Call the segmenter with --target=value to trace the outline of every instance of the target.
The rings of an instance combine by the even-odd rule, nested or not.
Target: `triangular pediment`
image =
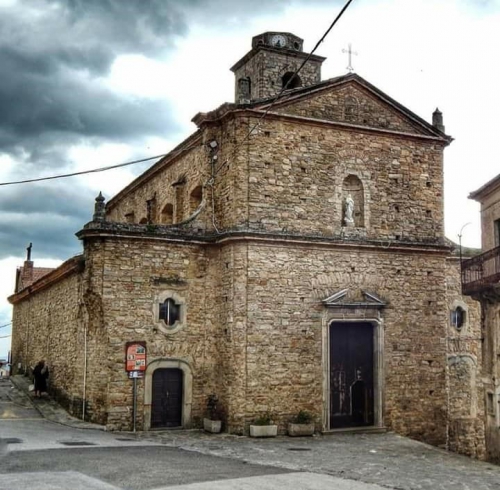
[[[357,75],[352,74],[322,82],[312,86],[294,90],[272,105],[271,111],[285,115],[298,116],[330,122],[336,122],[350,125],[409,134],[422,135],[441,138],[450,142],[449,137]],[[266,104],[262,104],[262,109],[267,108]]]
[[[382,299],[373,293],[358,289],[351,289],[347,288],[338,291],[335,293],[322,300],[322,303],[328,308],[370,308],[381,309],[386,306],[386,302]]]

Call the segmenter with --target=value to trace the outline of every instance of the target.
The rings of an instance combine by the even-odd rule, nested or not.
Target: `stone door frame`
[[[323,432],[337,431],[356,430],[357,429],[330,429],[330,391],[331,387],[330,380],[330,327],[332,323],[367,323],[373,325],[373,364],[374,412],[374,427],[380,428],[384,427],[383,409],[384,391],[385,384],[384,379],[384,331],[382,319],[370,317],[366,318],[361,315],[349,315],[339,312],[335,313],[327,310],[323,318],[322,324],[322,341],[323,347],[322,351],[323,379]]]
[[[147,431],[151,429],[151,408],[153,392],[152,386],[153,374],[157,369],[180,369],[183,373],[183,392],[182,415],[182,428],[190,428],[191,424],[192,394],[192,390],[193,378],[191,366],[186,361],[179,359],[158,359],[149,363],[146,370],[144,381],[144,405],[143,420],[144,430]]]

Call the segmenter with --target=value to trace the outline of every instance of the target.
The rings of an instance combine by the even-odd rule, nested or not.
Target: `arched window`
[[[175,223],[179,223],[183,221],[184,217],[185,209],[185,201],[186,185],[187,181],[185,176],[183,174],[173,185],[175,192]]]
[[[288,89],[294,89],[302,86],[302,82],[299,76],[297,74],[296,76],[294,72],[288,72],[283,75],[282,80],[282,88],[286,87]]]
[[[189,208],[190,214],[194,213],[196,210],[200,205],[202,201],[203,195],[202,186],[197,186],[191,191],[189,203]]]
[[[174,211],[173,206],[171,203],[167,203],[163,208],[161,214],[161,223],[164,224],[172,224],[173,222],[173,215]]]
[[[241,101],[250,101],[251,97],[251,80],[248,76],[243,78],[238,79],[238,100]]]
[[[159,320],[161,320],[169,327],[173,326],[180,318],[180,305],[175,302],[173,298],[167,298],[164,302],[159,304]]]
[[[158,295],[153,303],[153,314],[154,330],[159,330],[165,334],[169,335],[174,334],[184,327],[186,324],[186,304],[185,299],[176,292],[172,290],[167,290],[162,292]]]
[[[457,306],[456,308],[451,311],[451,324],[458,330],[459,330],[464,326],[466,319],[466,310],[460,306]]]
[[[342,225],[344,226],[365,227],[364,216],[364,194],[363,185],[360,179],[355,175],[350,174],[344,180],[342,188],[342,204],[343,208],[342,217]]]
[[[145,217],[143,217],[140,221],[139,223],[142,224],[146,224],[148,223],[148,219]]]

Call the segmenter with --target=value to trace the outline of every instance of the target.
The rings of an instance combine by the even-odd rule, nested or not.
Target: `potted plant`
[[[221,411],[218,406],[218,396],[215,394],[209,394],[207,401],[206,415],[203,420],[203,426],[205,431],[212,433],[221,433],[222,423]]]
[[[259,417],[250,425],[250,437],[277,437],[277,430],[278,426],[273,423],[271,413],[267,412]]]
[[[293,437],[300,436],[313,436],[315,429],[315,425],[313,419],[313,415],[309,412],[305,410],[300,410],[293,420],[288,425],[288,435]]]

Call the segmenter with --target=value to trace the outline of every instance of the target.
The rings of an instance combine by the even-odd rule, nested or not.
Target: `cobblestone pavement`
[[[398,490],[500,490],[500,466],[481,462],[399,436],[393,433],[372,434],[364,433],[342,433],[304,438],[279,437],[270,439],[256,439],[225,434],[213,435],[197,430],[169,430],[132,433],[126,433],[126,437],[133,437],[139,440],[160,442],[165,445],[205,454],[241,460],[251,463],[275,466],[280,468],[325,474],[344,479],[379,485],[386,488]],[[96,424],[86,424],[72,417],[50,400],[40,403],[37,399],[35,405],[44,418],[76,428],[97,428]],[[27,390],[27,382],[20,376],[14,383],[20,391]],[[17,395],[19,402],[25,395],[21,393]]]
[[[301,438],[280,437],[271,439],[256,439],[227,435],[211,435],[198,431],[162,431],[160,432],[139,433],[137,437],[142,438],[160,440],[167,445],[218,456],[243,460],[250,463],[273,465],[283,468],[326,474],[350,480],[376,484],[387,488],[401,490],[484,490],[500,489],[500,467],[478,461],[426,445],[391,433],[379,434],[340,434]]]

